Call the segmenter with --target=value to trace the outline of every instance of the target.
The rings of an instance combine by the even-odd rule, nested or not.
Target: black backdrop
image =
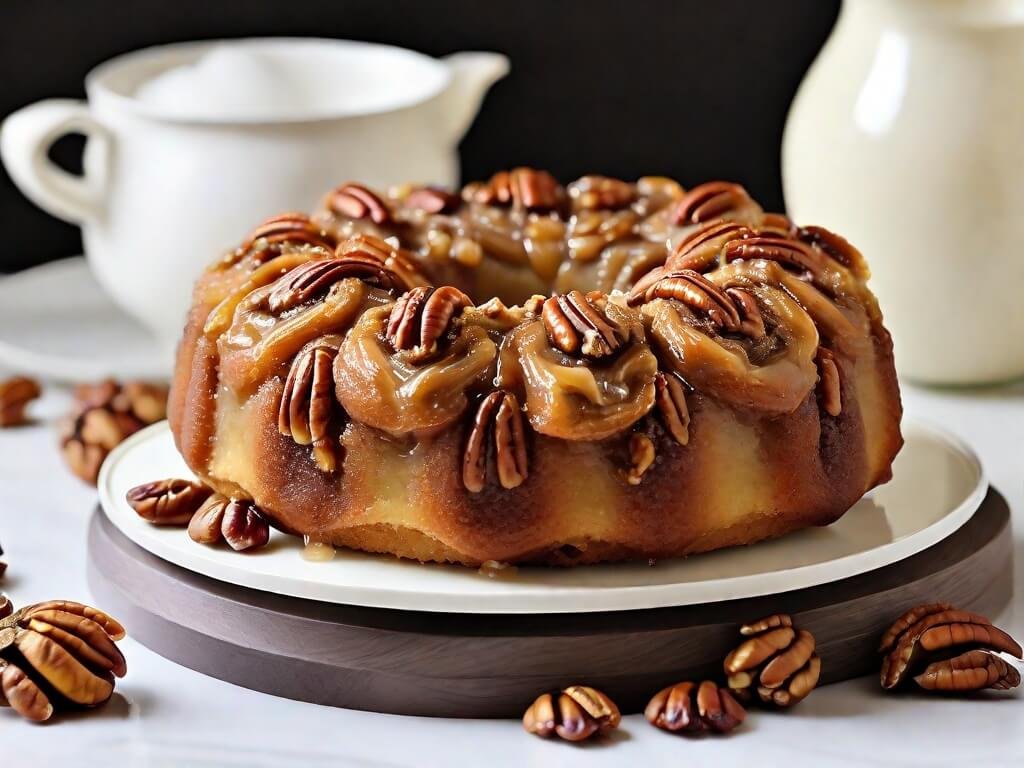
[[[42,97],[82,95],[82,78],[92,66],[118,53],[144,46],[188,39],[266,35],[310,35],[388,42],[436,55],[470,49],[498,50],[512,58],[512,74],[493,88],[478,119],[461,146],[464,178],[481,178],[500,168],[522,163],[548,168],[564,181],[590,171],[631,178],[648,173],[668,174],[687,184],[718,177],[742,181],[767,207],[782,209],[778,155],[785,114],[800,79],[824,41],[837,15],[839,0],[449,0],[246,0],[0,0],[0,116]],[[11,271],[81,251],[77,229],[52,219],[29,203],[0,171],[0,271]],[[74,170],[82,144],[73,138],[61,141],[53,152],[60,163]]]

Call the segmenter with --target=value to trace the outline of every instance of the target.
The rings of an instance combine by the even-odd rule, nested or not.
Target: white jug
[[[52,99],[33,104],[7,117],[0,132],[0,154],[11,176],[24,193],[46,211],[82,226],[86,256],[101,285],[120,306],[148,326],[167,349],[172,348],[180,333],[193,282],[203,268],[266,217],[288,210],[309,210],[331,187],[352,179],[379,187],[406,181],[452,185],[458,182],[457,144],[475,116],[487,88],[509,71],[506,57],[493,53],[460,53],[438,60],[399,48],[335,40],[274,38],[175,44],[132,52],[100,65],[86,77],[87,102]],[[199,61],[207,51],[241,46],[277,61],[323,90],[325,106],[305,114],[282,113],[267,117],[189,115],[157,108],[136,96],[138,89],[160,73]],[[61,135],[75,132],[87,135],[83,177],[70,175],[49,162],[46,151]],[[347,104],[329,89],[352,87],[357,77],[361,101]]]
[[[894,338],[899,373],[925,383],[963,384],[1002,381],[1024,374],[1024,0],[846,0],[835,30],[799,90],[788,119],[783,146],[783,179],[788,211],[798,222],[820,224],[849,237],[867,256],[873,272],[872,282]]]

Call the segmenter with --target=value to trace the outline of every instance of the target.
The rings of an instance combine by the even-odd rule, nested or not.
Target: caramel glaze
[[[190,468],[223,494],[252,499],[281,530],[339,546],[476,566],[488,560],[569,565],[621,559],[671,557],[747,543],[836,520],[869,489],[887,480],[899,445],[901,408],[889,336],[866,284],[867,270],[859,253],[840,238],[819,228],[799,229],[781,215],[764,213],[740,187],[716,197],[698,187],[687,192],[669,179],[642,179],[635,184],[587,176],[565,189],[528,168],[464,189],[462,204],[452,195],[404,187],[383,196],[361,187],[359,208],[332,192],[312,219],[293,214],[217,262],[198,282],[180,349],[168,412],[176,442]],[[333,365],[338,409],[338,470],[325,471],[277,424],[284,382],[299,349],[325,336],[342,340]],[[439,316],[409,312],[409,322],[430,323],[431,349],[397,350],[387,337],[388,316],[402,292],[428,283],[454,285],[479,304]],[[480,491],[468,492],[462,477],[468,434],[480,400],[497,387],[513,393],[524,406],[523,430],[486,432],[486,482]],[[659,371],[683,381],[690,426],[685,446],[667,430],[655,407],[654,375]],[[655,460],[636,485],[626,482],[630,437],[643,432],[655,446]],[[529,469],[498,483],[495,460],[513,434],[525,443]],[[832,416],[823,405],[816,355],[823,346],[838,375],[841,408]],[[551,290],[583,292],[541,317],[543,298]],[[359,262],[351,267],[295,270],[311,261],[343,258]],[[715,213],[711,221],[695,221],[692,209]],[[696,277],[678,270],[696,265]]]

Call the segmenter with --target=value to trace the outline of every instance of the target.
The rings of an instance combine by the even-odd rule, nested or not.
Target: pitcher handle
[[[57,217],[73,223],[96,221],[103,212],[103,200],[109,168],[110,132],[90,116],[86,102],[67,99],[48,99],[25,107],[9,115],[0,127],[0,157],[14,182],[26,196],[38,206]],[[82,177],[73,175],[54,164],[48,157],[49,148],[60,138],[71,133],[81,133],[99,146],[90,150],[91,158]]]

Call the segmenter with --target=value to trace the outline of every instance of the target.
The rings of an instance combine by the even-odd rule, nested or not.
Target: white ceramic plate
[[[99,481],[101,504],[112,522],[133,541],[158,557],[206,576],[255,589],[330,602],[397,609],[474,613],[558,613],[640,609],[710,602],[777,593],[838,580],[901,560],[944,539],[968,520],[983,500],[988,485],[976,455],[958,439],[935,427],[911,421],[903,426],[906,444],[895,463],[893,480],[865,497],[839,521],[829,527],[806,530],[769,542],[656,563],[607,564],[566,569],[527,567],[494,578],[464,567],[421,564],[340,549],[334,559],[323,563],[304,560],[302,541],[274,531],[270,546],[251,555],[194,544],[183,530],[155,527],[141,520],[123,499],[128,488],[157,478],[192,476],[176,450],[166,423],[154,425],[119,445],[104,464]]]
[[[0,279],[0,365],[17,372],[60,381],[87,381],[106,377],[156,379],[167,377],[173,364],[172,356],[161,354],[152,336],[111,302],[104,293],[87,267],[84,257],[79,256],[45,264]]]

